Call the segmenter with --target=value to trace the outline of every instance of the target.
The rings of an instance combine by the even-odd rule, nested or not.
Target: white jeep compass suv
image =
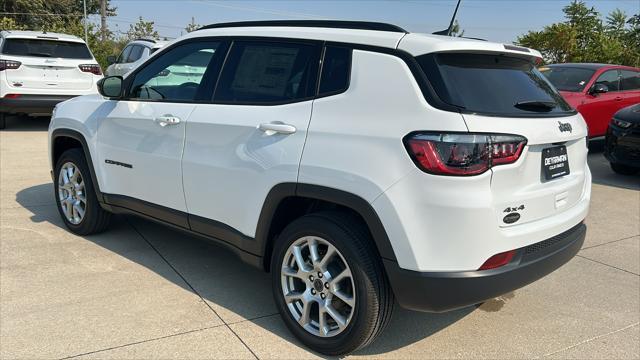
[[[102,78],[102,70],[83,40],[75,36],[65,34],[28,31],[1,31],[0,36],[0,130],[5,127],[6,114],[49,115],[56,104],[75,96],[97,93],[96,83]]]
[[[394,299],[407,309],[440,312],[476,304],[531,283],[560,267],[577,253],[584,241],[591,186],[586,144],[587,128],[581,116],[569,107],[535,66],[541,54],[531,49],[476,40],[409,33],[393,25],[362,22],[322,21],[269,21],[210,25],[172,42],[125,77],[107,77],[98,85],[102,96],[77,97],[58,106],[49,130],[55,196],[64,222],[75,234],[86,235],[105,230],[111,213],[137,214],[228,246],[246,262],[271,273],[274,298],[286,325],[306,346],[325,354],[346,354],[372,342],[390,320]],[[170,81],[163,80],[171,67],[183,69]]]

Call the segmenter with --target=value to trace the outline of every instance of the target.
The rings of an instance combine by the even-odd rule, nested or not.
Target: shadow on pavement
[[[6,119],[6,128],[0,131],[46,131],[48,128],[50,120],[50,117],[34,117],[18,115],[8,115]]]
[[[611,168],[609,162],[604,156],[603,152],[604,148],[604,141],[600,141],[596,140],[589,143],[589,148],[588,163],[592,173],[593,179],[593,183],[603,185],[633,190],[640,190],[640,173],[633,175],[623,175],[615,173]]]
[[[265,321],[267,317],[278,314],[272,299],[270,275],[260,271],[242,262],[229,250],[202,239],[165,226],[132,216],[113,216],[110,229],[100,234],[83,238],[143,266],[177,285],[202,297],[227,324],[248,320],[288,342],[299,344],[280,321]],[[374,343],[357,353],[361,355],[371,355],[389,352],[422,340],[456,322],[477,308],[473,307],[441,314],[418,313],[402,309],[396,305],[394,314],[388,327]],[[16,201],[33,213],[31,220],[38,223],[47,222],[65,229],[56,209],[50,206],[32,205],[47,203],[51,204],[52,196],[51,183],[25,188],[17,193]],[[141,237],[154,249],[144,253],[131,250],[143,248]],[[166,262],[150,260],[149,252],[156,250]],[[167,263],[179,273],[179,277],[168,268]],[[140,236],[122,236],[131,233],[131,229]],[[34,195],[43,198],[35,200]]]

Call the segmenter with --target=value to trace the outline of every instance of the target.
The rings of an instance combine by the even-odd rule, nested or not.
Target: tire
[[[367,230],[359,219],[349,213],[333,212],[322,212],[303,216],[289,224],[277,238],[271,262],[272,285],[275,302],[287,327],[299,340],[314,351],[331,356],[348,354],[369,344],[383,331],[391,317],[394,304],[394,297],[375,246]],[[305,262],[306,270],[301,271],[295,256],[295,247],[301,248],[300,255],[306,254],[311,260],[311,243],[316,244],[316,261]],[[331,245],[337,253],[328,259],[327,270],[321,280],[318,273]],[[304,308],[303,301],[307,301],[311,310],[310,320],[304,328],[297,320],[303,319]],[[320,337],[321,302],[329,305],[324,316],[325,330]],[[350,269],[350,277],[345,277],[337,282],[330,280],[322,286],[323,281],[329,279],[338,279],[338,273],[347,273]],[[285,301],[284,289],[294,296]],[[342,318],[342,329],[336,318]],[[347,305],[343,298],[352,303],[352,306]],[[292,280],[302,276],[305,280]],[[310,280],[309,274],[316,275]]]
[[[54,194],[58,210],[65,224],[70,231],[78,235],[84,236],[99,233],[103,231],[108,227],[111,214],[103,209],[100,205],[97,199],[94,186],[92,182],[91,173],[86,161],[84,153],[81,149],[74,148],[64,152],[57,161],[54,173]],[[60,186],[65,184],[65,177],[61,172],[64,167],[68,181],[65,186]],[[74,169],[79,170],[78,176],[69,175],[70,172],[75,175],[76,171]],[[84,210],[82,216],[80,216],[81,210]],[[66,214],[63,205],[67,210]],[[73,185],[78,183],[78,187]]]
[[[639,172],[640,170],[640,169],[637,168],[624,165],[621,164],[611,163],[611,167],[614,172],[618,174],[625,175],[633,175]]]
[[[5,129],[6,125],[6,113],[0,113],[0,130]]]

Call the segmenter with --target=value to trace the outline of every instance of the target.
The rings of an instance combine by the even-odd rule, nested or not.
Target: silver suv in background
[[[137,39],[127,44],[119,56],[111,56],[107,58],[109,65],[105,72],[105,75],[110,76],[123,76],[131,70],[136,67],[149,57],[156,51],[166,45],[169,42],[160,40],[148,39]]]
[[[84,41],[76,36],[64,34],[30,31],[0,31],[0,129],[4,128],[7,114],[49,115],[56,104],[75,96],[97,93],[96,82],[102,78],[102,70]]]

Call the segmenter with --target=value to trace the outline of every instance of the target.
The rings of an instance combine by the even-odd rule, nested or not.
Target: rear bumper
[[[586,225],[581,223],[566,231],[541,242],[519,249],[513,260],[505,266],[495,269],[480,271],[446,272],[419,272],[401,269],[396,262],[384,260],[385,268],[398,302],[402,307],[412,310],[434,312],[440,312],[452,310],[479,303],[504,294],[524,286],[537,280],[554,271],[575,256],[582,246],[586,235]]]
[[[610,126],[607,131],[605,143],[604,155],[610,162],[623,165],[640,168],[640,129],[635,128],[627,129],[621,129],[616,127]]]
[[[44,114],[50,114],[55,106],[59,103],[74,97],[69,95],[21,95],[16,98],[0,98],[0,112],[7,113]]]

